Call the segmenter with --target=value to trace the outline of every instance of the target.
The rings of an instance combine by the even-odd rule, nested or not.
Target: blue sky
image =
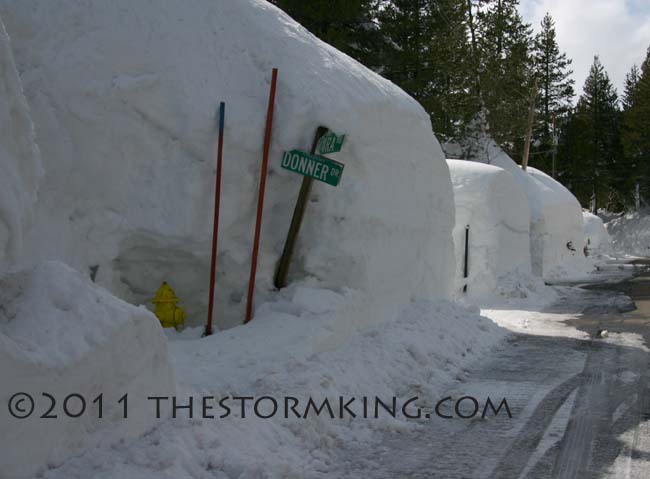
[[[550,12],[555,21],[560,49],[573,59],[574,77],[576,81],[576,93],[580,93],[594,56],[598,54],[620,95],[622,91],[625,75],[634,63],[640,64],[643,60],[647,49],[650,45],[650,0],[520,0],[522,16],[538,31],[541,20],[546,12]]]

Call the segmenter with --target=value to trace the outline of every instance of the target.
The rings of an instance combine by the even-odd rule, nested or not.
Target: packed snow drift
[[[530,167],[524,172],[490,137],[486,131],[477,130],[475,134],[459,144],[448,144],[444,146],[450,157],[461,158],[497,166],[511,173],[527,196],[531,216],[530,233],[530,250],[533,273],[549,281],[576,279],[585,276],[590,269],[589,264],[585,259],[583,251],[585,241],[581,206],[575,197],[561,184],[542,172]]]
[[[396,315],[397,307],[415,297],[448,298],[453,281],[453,195],[443,154],[424,109],[400,89],[314,37],[286,15],[264,0],[161,2],[154,8],[147,0],[120,0],[87,4],[78,1],[0,0],[0,9],[10,34],[37,130],[40,147],[47,163],[44,191],[24,261],[27,265],[43,257],[59,258],[81,271],[96,270],[96,281],[130,302],[147,303],[164,279],[173,287],[189,314],[188,323],[197,325],[205,321],[215,166],[215,112],[220,101],[226,101],[223,188],[217,286],[218,326],[236,325],[242,322],[250,259],[271,67],[280,68],[258,273],[258,306],[268,299],[274,269],[283,246],[302,177],[279,168],[283,151],[295,148],[307,149],[319,124],[346,136],[346,143],[336,159],[346,165],[339,187],[315,183],[292,267],[292,280],[316,276],[326,288],[348,287],[366,292],[377,303],[376,321]]]
[[[510,173],[498,167],[459,160],[448,160],[454,191],[456,214],[456,225],[454,229],[454,238],[456,262],[456,293],[462,292],[467,285],[465,293],[468,298],[474,301],[493,297],[497,292],[500,280],[509,275],[529,275],[531,271],[530,246],[530,213],[526,196]],[[464,279],[466,233],[468,246],[468,277]]]
[[[613,217],[606,224],[607,231],[611,237],[612,249],[618,254],[646,257],[650,256],[650,215],[645,211],[632,212]]]
[[[60,467],[48,472],[45,479],[85,479],[92,476],[110,479],[162,477],[167,478],[299,478],[340,477],[330,471],[337,464],[332,460],[349,445],[373,442],[382,431],[412,432],[430,422],[423,420],[408,420],[400,414],[395,418],[387,414],[364,418],[362,412],[363,396],[374,402],[375,395],[388,402],[395,396],[401,406],[408,398],[419,397],[411,406],[411,414],[419,407],[431,412],[437,401],[449,395],[458,395],[458,387],[468,378],[462,369],[483,357],[508,333],[488,319],[446,301],[416,301],[405,307],[396,320],[370,327],[353,335],[335,351],[329,351],[330,329],[334,326],[333,304],[348,302],[352,292],[333,293],[311,285],[294,285],[282,291],[273,303],[265,303],[259,313],[264,318],[252,328],[236,327],[196,342],[196,330],[174,335],[170,345],[179,384],[178,397],[186,401],[188,397],[229,397],[232,410],[228,417],[219,418],[224,411],[218,408],[210,412],[215,419],[202,419],[200,405],[195,402],[195,417],[190,421],[186,410],[137,441],[126,441],[111,448],[89,450],[86,454],[71,459]],[[267,419],[255,417],[252,400],[248,401],[244,419],[237,402],[231,401],[234,396],[260,398],[269,395],[279,403],[278,413]],[[284,397],[296,397],[301,415],[310,397],[319,405],[327,398],[336,417],[332,418],[326,409],[317,417],[313,410],[303,419],[291,412],[284,418]],[[355,398],[349,409],[358,415],[354,419],[346,411],[340,419],[337,406],[340,398]],[[272,408],[270,399],[260,401],[262,414],[269,414]],[[346,316],[351,317],[356,313],[349,309]]]
[[[34,139],[34,129],[15,64],[8,35],[0,17],[0,232],[0,270],[5,266],[10,266],[17,260],[23,241],[23,235],[30,222],[42,169],[39,152]]]
[[[612,240],[601,218],[587,211],[583,211],[583,215],[585,238],[585,243],[586,251],[589,256],[597,256],[611,253],[612,249]]]
[[[92,284],[87,277],[58,262],[43,262],[32,270],[1,276],[0,281],[0,400],[0,429],[2,433],[2,446],[0,450],[0,477],[33,477],[36,473],[59,465],[71,456],[97,445],[107,446],[122,439],[138,437],[152,428],[157,420],[148,410],[147,396],[174,394],[175,387],[167,356],[167,342],[156,318],[144,308],[130,305],[116,298],[102,288]],[[10,399],[19,401],[18,393],[28,393],[33,399],[34,411],[32,416],[20,420],[9,412]],[[64,399],[71,394],[79,394],[86,402],[85,408],[77,396],[65,403],[72,416],[86,409],[93,412],[71,417],[64,413]],[[129,419],[124,419],[118,401],[127,392]],[[43,391],[55,398],[57,405],[48,413],[57,419],[41,418],[52,404]],[[103,398],[103,418],[99,418],[98,403],[90,402],[101,394]],[[16,402],[17,412],[29,410],[26,398],[22,404]]]

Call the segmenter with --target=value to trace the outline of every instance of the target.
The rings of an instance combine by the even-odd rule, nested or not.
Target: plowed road
[[[578,313],[569,325],[588,333],[592,339],[514,334],[476,369],[444,395],[506,398],[513,412],[512,420],[505,415],[483,419],[457,420],[432,419],[415,433],[387,433],[373,451],[348,449],[341,452],[341,467],[336,476],[355,478],[498,478],[587,478],[650,479],[650,354],[641,348],[612,341],[610,336],[603,339],[596,334],[599,329],[644,336],[647,347],[650,336],[650,308],[646,302],[650,293],[650,277],[643,276],[613,287],[568,292],[566,299],[549,309],[549,313]],[[638,310],[631,312],[621,312],[612,289],[624,291],[635,299]]]

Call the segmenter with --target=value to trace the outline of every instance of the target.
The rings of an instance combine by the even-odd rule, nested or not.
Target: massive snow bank
[[[468,159],[501,167],[512,174],[527,196],[531,215],[530,234],[530,248],[533,273],[549,281],[573,279],[584,276],[589,271],[589,266],[583,255],[584,239],[582,209],[578,201],[564,186],[540,171],[530,167],[524,172],[489,136],[486,132],[478,132],[476,136],[465,140],[461,145],[449,144],[449,151],[453,151],[455,147],[461,151],[463,156]]]
[[[38,183],[42,173],[39,152],[35,142],[33,126],[18,74],[16,69],[8,35],[0,17],[0,267],[11,265],[15,262],[22,246],[24,232],[29,224],[32,214],[32,207],[35,200]]]
[[[48,479],[85,479],[90,476],[111,479],[138,477],[198,477],[281,478],[346,477],[332,468],[337,466],[336,454],[345,454],[347,445],[372,445],[386,430],[413,433],[417,428],[443,420],[433,415],[431,419],[407,420],[399,413],[397,419],[382,413],[379,418],[361,416],[364,396],[373,404],[375,395],[390,403],[395,396],[400,407],[406,399],[416,396],[420,399],[411,405],[432,413],[437,401],[447,396],[461,397],[466,376],[463,370],[484,357],[508,333],[489,320],[449,302],[415,301],[405,308],[396,320],[353,334],[347,343],[330,352],[323,342],[331,335],[333,305],[350,301],[349,296],[358,293],[326,291],[312,285],[294,284],[260,307],[264,321],[255,322],[255,328],[234,328],[200,341],[188,339],[195,331],[169,334],[182,339],[170,341],[170,349],[179,379],[179,397],[228,396],[275,397],[279,404],[279,412],[271,419],[256,418],[252,412],[252,400],[248,400],[246,418],[241,418],[240,407],[236,406],[229,417],[219,419],[220,409],[210,411],[218,418],[188,420],[186,410],[137,441],[128,441],[114,448],[90,451],[49,472]],[[325,409],[319,418],[312,411],[306,419],[297,419],[291,411],[285,420],[283,400],[288,396],[300,399],[299,411],[303,411],[309,396],[319,405],[327,398],[338,417],[333,420]],[[358,415],[354,419],[344,411],[342,420],[338,416],[338,405],[340,396],[357,399],[349,406]],[[266,413],[272,408],[268,399],[260,403]]]
[[[459,293],[467,283],[467,297],[475,301],[496,295],[501,278],[510,274],[528,275],[531,271],[529,228],[530,222],[530,213],[526,196],[510,173],[498,167],[457,160],[448,160],[453,185],[456,210],[456,225],[454,229],[454,240],[456,256],[456,289]],[[469,226],[469,252],[468,265],[469,275],[467,279],[463,279],[466,226]]]
[[[144,308],[137,308],[120,300],[61,263],[45,262],[30,271],[6,275],[0,279],[0,401],[0,430],[3,436],[0,451],[0,477],[33,477],[38,471],[55,466],[72,455],[95,445],[107,445],[122,439],[136,437],[151,428],[155,420],[145,399],[150,395],[174,393],[174,384],[167,357],[167,342],[155,317]],[[10,415],[8,408],[10,398],[17,393],[28,393],[34,398],[35,408],[32,416],[26,419],[18,419]],[[63,408],[64,399],[73,392],[86,398],[86,412],[78,418],[67,417]],[[50,393],[58,401],[49,415],[57,415],[56,419],[40,418],[52,404],[41,392]],[[128,419],[122,419],[122,410],[116,401],[128,392]],[[68,410],[75,414],[83,409],[78,397],[67,402]],[[103,418],[98,418],[98,404],[90,402],[103,393]],[[28,400],[15,406],[28,411]]]
[[[199,0],[188,2],[134,0],[86,3],[76,1],[0,0],[0,10],[14,39],[16,55],[37,126],[41,149],[48,160],[45,192],[38,219],[39,227],[30,240],[33,257],[59,257],[82,271],[99,264],[97,281],[130,301],[146,302],[164,279],[170,282],[188,310],[190,325],[204,321],[214,182],[215,111],[220,100],[227,101],[222,222],[217,287],[219,325],[240,323],[243,315],[242,299],[247,283],[265,115],[271,68],[279,67],[279,81],[258,275],[258,305],[264,301],[286,234],[302,177],[279,168],[283,150],[309,146],[316,127],[321,124],[347,136],[347,143],[337,159],[347,166],[338,188],[315,183],[292,270],[294,279],[315,275],[325,286],[361,289],[378,302],[384,315],[395,315],[396,307],[416,296],[445,299],[450,293],[453,274],[453,196],[447,166],[424,109],[400,89],[319,40],[264,0]]]
[[[601,218],[587,211],[583,211],[584,228],[586,248],[589,255],[599,255],[606,254],[611,252],[611,238]]]

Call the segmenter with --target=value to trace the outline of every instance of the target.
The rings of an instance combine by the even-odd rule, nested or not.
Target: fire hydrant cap
[[[164,281],[157,291],[154,298],[152,300],[152,304],[167,303],[175,303],[179,301],[179,298],[175,294],[172,288]]]

